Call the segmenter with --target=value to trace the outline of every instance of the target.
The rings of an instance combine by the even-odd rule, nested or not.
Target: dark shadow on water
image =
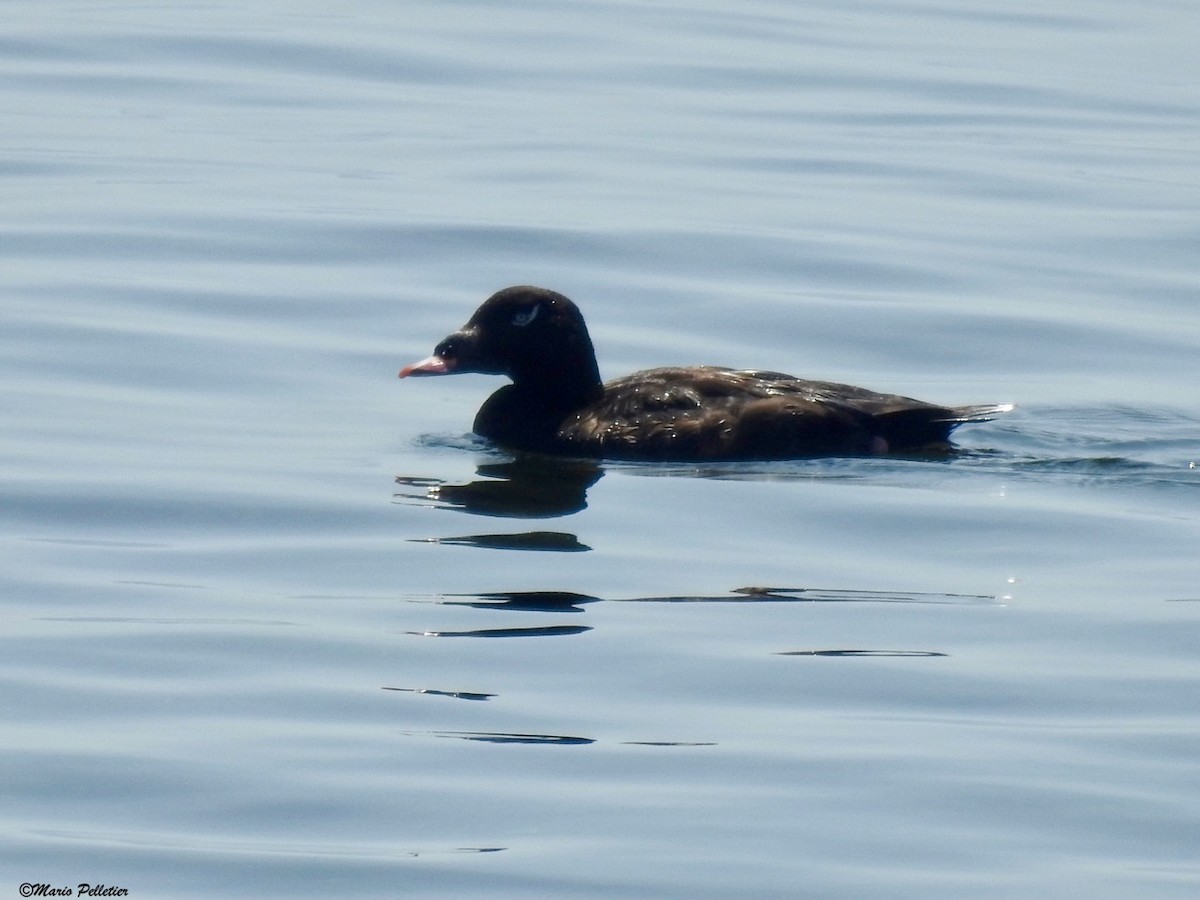
[[[426,637],[442,637],[497,638],[563,636],[580,634],[591,630],[591,626],[572,626],[562,625],[520,628],[506,628],[446,631],[429,630],[425,631],[409,631],[405,634]]]
[[[934,651],[900,650],[833,649],[781,651],[772,654],[782,656],[837,657],[877,657],[900,658],[915,658],[948,657],[946,653]]]
[[[454,847],[441,850],[416,850],[400,851],[400,855],[407,858],[417,858],[451,854],[472,854],[495,853],[506,851],[508,847]]]
[[[688,595],[609,598],[611,602],[655,603],[869,603],[967,605],[1003,605],[999,597],[988,595],[925,592],[792,588],[744,587],[719,595]],[[528,592],[493,592],[452,596],[464,599],[447,599],[445,595],[427,598],[409,597],[410,602],[463,607],[493,611],[552,613],[582,613],[587,604],[603,602],[605,598],[564,591],[532,591]],[[546,625],[540,626],[448,630],[432,629],[404,632],[412,636],[447,638],[516,638],[573,636],[593,630],[589,625]],[[816,650],[787,652],[782,655],[919,655],[925,651]]]
[[[559,746],[584,746],[599,743],[596,739],[577,736],[511,732],[434,731],[428,733],[440,738],[453,738],[469,741],[496,744],[552,745]],[[663,748],[718,747],[718,742],[705,741],[635,740],[616,742],[622,746],[633,746]]]
[[[531,531],[511,534],[483,534],[436,538],[409,539],[415,543],[427,543],[504,550],[554,552],[583,552],[591,550],[590,546],[581,543],[575,535],[563,532],[547,531]]]
[[[581,612],[587,604],[602,602],[673,603],[885,603],[963,605],[998,605],[1004,602],[995,595],[936,592],[864,590],[827,588],[777,587],[754,586],[737,588],[722,594],[696,594],[611,598],[604,598],[567,591],[506,591],[408,598],[409,602],[449,605],[491,610],[546,612]]]
[[[381,690],[408,693],[473,701],[487,701],[497,696],[496,694],[486,693],[415,688],[408,688],[384,686]]]
[[[492,732],[472,732],[439,731],[433,732],[434,736],[480,742],[499,744],[573,745],[589,745],[595,743],[595,739],[573,736],[559,735]]]
[[[468,600],[445,599],[441,601],[443,605],[464,606],[479,609],[544,612],[582,612],[585,604],[597,602],[602,598],[566,591],[529,591],[525,592],[497,592],[449,596],[473,598]]]
[[[997,604],[1001,602],[998,597],[991,595],[927,592],[864,590],[842,589],[767,587],[756,586],[737,588],[725,595],[689,595],[631,598],[622,598],[623,602],[694,603],[774,603],[787,602],[810,603],[887,603],[963,605]]]

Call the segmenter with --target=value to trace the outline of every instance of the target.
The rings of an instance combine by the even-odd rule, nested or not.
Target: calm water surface
[[[0,422],[0,555],[5,631],[0,752],[0,896],[20,896],[21,884],[121,886],[132,897],[288,896],[1193,898],[1200,889],[1200,315],[1200,101],[1194,3],[782,3],[364,3],[8,4],[0,49]],[[1017,401],[1017,413],[960,431],[960,453],[945,459],[814,460],[742,465],[598,465],[511,458],[466,434],[495,378],[395,381],[495,288],[527,281],[567,292],[586,311],[606,378],[651,365],[697,362],[770,368],[953,403]]]

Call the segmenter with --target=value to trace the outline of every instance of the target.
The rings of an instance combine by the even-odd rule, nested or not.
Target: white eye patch
[[[512,324],[517,327],[524,327],[534,320],[540,310],[542,305],[538,304],[515,314],[512,320]]]

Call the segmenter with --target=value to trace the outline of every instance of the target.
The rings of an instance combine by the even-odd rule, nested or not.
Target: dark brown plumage
[[[578,308],[562,294],[529,285],[501,289],[480,306],[464,327],[439,343],[430,357],[401,369],[399,377],[474,372],[506,375],[513,381],[491,395],[475,417],[474,431],[506,448],[587,457],[670,460],[773,459],[809,456],[902,453],[947,446],[950,432],[961,423],[986,421],[1013,408],[1008,404],[948,408],[842,384],[803,380],[782,373],[703,366],[650,369],[602,384],[588,331]]]

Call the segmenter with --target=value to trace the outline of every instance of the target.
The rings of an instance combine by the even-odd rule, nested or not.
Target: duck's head
[[[563,295],[547,289],[530,286],[513,286],[497,292],[481,305],[462,328],[443,339],[429,357],[401,368],[398,377],[475,373],[508,375],[518,386],[581,384],[590,388],[600,384],[593,346],[583,318],[575,304]]]

